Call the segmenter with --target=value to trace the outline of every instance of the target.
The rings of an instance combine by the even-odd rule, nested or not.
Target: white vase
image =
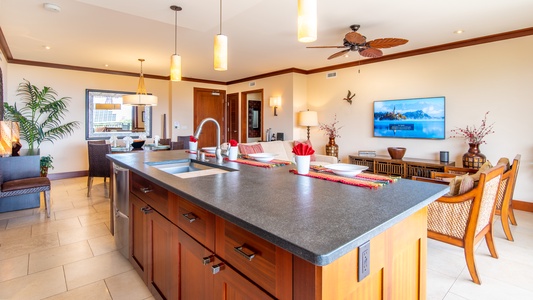
[[[238,147],[236,146],[232,147],[230,147],[229,150],[229,155],[228,153],[229,160],[233,160],[231,161],[237,160],[238,156]]]
[[[198,142],[193,142],[189,141],[189,150],[192,152],[196,152],[197,150]]]
[[[295,156],[295,160],[297,167],[297,172],[300,174],[308,174],[310,169],[310,155],[300,156],[301,155],[297,155]]]

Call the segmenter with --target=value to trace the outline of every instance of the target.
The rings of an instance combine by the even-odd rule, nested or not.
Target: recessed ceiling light
[[[51,3],[44,3],[43,6],[47,11],[55,12],[59,12],[61,11],[61,7],[58,5]]]
[[[106,68],[110,66],[107,64],[105,64],[104,67],[106,67]]]
[[[453,32],[456,34],[460,34],[464,33],[464,30],[460,29]]]
[[[43,46],[44,49],[49,50],[52,48],[49,46],[45,46],[47,45]]]

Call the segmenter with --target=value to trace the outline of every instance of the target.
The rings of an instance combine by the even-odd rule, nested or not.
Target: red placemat
[[[336,182],[362,187],[373,189],[377,189],[392,182],[396,182],[398,178],[380,175],[361,173],[353,177],[346,177],[333,174],[329,172],[318,172],[312,171],[307,174],[300,174],[294,169],[289,171],[298,175],[304,176]],[[312,169],[316,169],[314,166]]]
[[[249,160],[241,158],[237,158],[239,159],[232,161],[235,162],[265,168],[271,168],[288,165],[293,164],[289,161],[279,160],[275,160],[275,159],[269,162],[261,162],[253,160]]]

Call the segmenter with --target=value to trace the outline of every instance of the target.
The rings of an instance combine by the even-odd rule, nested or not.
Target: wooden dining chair
[[[182,149],[189,149],[189,144],[190,136],[188,135],[186,136],[177,136],[177,141],[179,142],[183,142],[183,146],[184,148]]]
[[[184,143],[182,142],[176,142],[172,141],[170,144],[170,150],[179,150],[184,149]]]
[[[88,178],[87,187],[88,185],[87,197],[90,197],[92,188],[93,180],[94,177],[104,177],[104,188],[106,183],[106,178],[110,178],[111,172],[111,162],[106,158],[106,154],[111,154],[111,144],[100,144],[96,143],[88,142],[88,155],[89,165]]]
[[[513,195],[521,159],[521,155],[517,154],[513,160],[513,164],[509,165],[509,159],[504,157],[500,159],[496,165],[503,165],[504,169],[498,193],[498,197],[496,201],[495,215],[500,215],[500,219],[506,238],[510,241],[514,241],[514,238],[510,229],[510,224],[517,226],[517,222],[514,213],[512,202]],[[458,174],[472,174],[477,173],[475,169],[456,167],[445,167],[443,172],[432,172],[431,177],[438,180],[445,180],[454,177]]]
[[[499,165],[481,173],[479,181],[477,185],[468,191],[457,195],[449,195],[443,196],[428,205],[428,238],[433,239],[463,248],[468,269],[473,281],[478,284],[481,284],[475,264],[474,248],[484,237],[490,253],[492,257],[498,258],[493,239],[493,218],[495,210],[495,206],[504,167]],[[470,177],[470,183],[473,187],[473,181]],[[463,175],[465,180],[468,175]],[[442,180],[441,183],[448,184]],[[439,183],[437,179],[435,182]]]

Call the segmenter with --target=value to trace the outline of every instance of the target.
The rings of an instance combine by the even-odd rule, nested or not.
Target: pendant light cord
[[[177,10],[175,10],[175,53],[174,53],[176,56],[177,52]]]
[[[222,0],[220,0],[220,10],[219,14],[220,13],[219,19],[220,31],[219,33],[221,36],[222,32]]]

